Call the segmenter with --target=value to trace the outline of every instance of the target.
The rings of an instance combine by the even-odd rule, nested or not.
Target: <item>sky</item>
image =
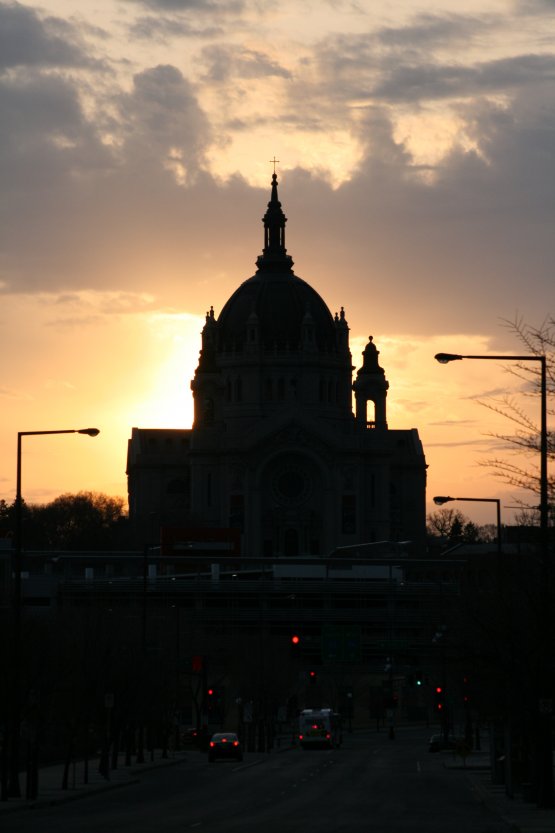
[[[389,382],[388,419],[390,428],[418,428],[427,457],[429,501],[436,494],[502,498],[504,520],[510,521],[519,492],[497,480],[484,461],[507,453],[491,435],[511,426],[480,402],[524,393],[502,362],[470,361],[441,366],[432,359],[436,352],[514,355],[522,350],[507,322],[521,320],[538,327],[555,311],[555,0],[389,0],[282,0],[44,0],[40,3],[0,2],[0,462],[0,499],[14,500],[17,431],[99,427],[100,436],[24,437],[23,496],[30,502],[47,502],[62,493],[89,490],[126,496],[126,450],[132,427],[190,427],[192,418],[190,383],[197,362],[204,315],[212,304],[216,315],[239,284],[252,275],[263,244],[262,218],[268,199],[274,157],[295,272],[320,292],[333,313],[343,305],[350,328],[353,364],[358,367],[369,334],[373,335]],[[491,504],[451,504],[479,523],[494,522]],[[540,405],[524,400],[535,419]]]

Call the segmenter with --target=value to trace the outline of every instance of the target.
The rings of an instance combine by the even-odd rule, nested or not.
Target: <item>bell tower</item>
[[[389,384],[385,377],[384,369],[380,367],[378,360],[379,353],[373,341],[373,337],[369,335],[369,341],[363,352],[363,366],[359,369],[353,388],[355,393],[356,411],[356,421],[363,428],[387,429],[386,408],[386,400]],[[368,420],[368,401],[374,404],[374,420]]]

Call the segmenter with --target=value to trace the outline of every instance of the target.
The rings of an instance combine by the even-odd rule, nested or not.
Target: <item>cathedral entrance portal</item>
[[[285,530],[284,536],[283,547],[284,555],[287,557],[297,557],[299,554],[299,536],[297,530],[292,528],[290,528]]]
[[[278,456],[265,466],[261,474],[260,487],[262,508],[261,519],[261,539],[264,543],[263,550],[268,555],[291,557],[321,554],[321,548],[324,535],[323,529],[324,507],[324,480],[316,462],[307,455],[299,453],[287,453]]]

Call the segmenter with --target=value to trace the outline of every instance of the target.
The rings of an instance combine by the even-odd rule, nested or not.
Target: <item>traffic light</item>
[[[445,706],[445,702],[444,693],[443,687],[439,685],[435,687],[434,696],[434,707],[436,712],[440,714],[444,711]]]
[[[298,632],[294,632],[290,637],[289,647],[291,659],[295,659],[301,657],[302,647],[302,642],[301,637]]]
[[[318,679],[317,671],[313,670],[309,670],[308,674],[309,682],[312,684],[316,684]]]
[[[468,676],[465,675],[463,678],[463,700],[465,707],[469,706],[470,702],[470,685]]]
[[[225,688],[221,687],[210,687],[212,686],[206,688],[206,709],[209,716],[215,721],[219,720],[223,717],[225,710]]]

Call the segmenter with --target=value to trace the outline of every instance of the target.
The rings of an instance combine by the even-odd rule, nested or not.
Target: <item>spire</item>
[[[277,181],[275,170],[272,176],[271,197],[265,214],[263,218],[264,228],[264,245],[263,254],[257,258],[257,266],[260,271],[284,271],[291,272],[293,263],[292,257],[288,255],[285,246],[285,224],[287,220],[281,208],[281,203],[278,198]]]
[[[379,374],[384,375],[384,371],[379,364],[378,358],[379,352],[373,342],[373,336],[369,336],[369,341],[363,352],[363,364],[358,373],[361,374]]]

